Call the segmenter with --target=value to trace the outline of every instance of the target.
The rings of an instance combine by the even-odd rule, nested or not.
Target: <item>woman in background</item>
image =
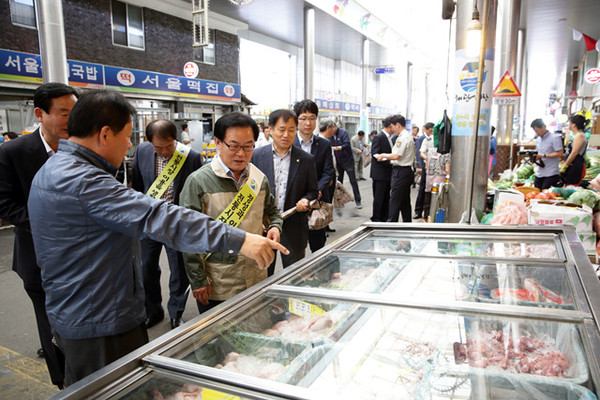
[[[569,128],[572,132],[572,136],[567,145],[567,153],[565,161],[560,170],[565,185],[578,185],[582,179],[584,175],[585,159],[585,155],[587,148],[588,141],[586,136],[583,131],[589,120],[586,120],[584,116],[580,115],[572,115],[569,120]]]

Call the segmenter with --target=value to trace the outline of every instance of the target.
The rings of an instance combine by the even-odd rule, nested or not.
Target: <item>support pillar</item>
[[[470,209],[475,209],[478,217],[483,213],[487,188],[488,165],[489,159],[490,123],[493,87],[492,82],[494,63],[494,50],[497,0],[478,0],[477,5],[481,18],[483,42],[478,55],[471,55],[466,51],[467,27],[471,21],[473,10],[473,0],[458,0],[457,13],[455,72],[454,76],[456,89],[452,113],[452,139],[451,172],[449,190],[449,205],[447,222],[459,222],[463,214],[470,215]],[[479,121],[475,124],[477,112],[479,110]]]
[[[368,117],[369,119],[369,107],[367,106],[368,98],[367,92],[368,84],[368,80],[370,72],[370,44],[369,39],[364,38],[363,42],[362,63],[362,80],[361,103],[360,126],[359,130],[363,130],[368,136],[369,130],[368,128],[369,124]]]
[[[38,25],[38,35],[41,55],[43,83],[54,82],[68,84],[68,69],[64,29],[63,9],[61,0],[36,0],[35,3]]]
[[[304,98],[314,100],[314,70],[315,48],[315,10],[311,8],[305,9],[304,22]]]

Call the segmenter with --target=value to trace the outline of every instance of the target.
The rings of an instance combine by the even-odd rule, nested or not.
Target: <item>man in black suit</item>
[[[64,388],[64,371],[65,367],[63,353],[52,342],[52,334],[45,307],[45,295],[41,281],[41,271],[36,261],[27,208],[27,202],[33,178],[46,160],[58,150],[59,138],[67,139],[67,123],[70,112],[77,100],[78,94],[75,89],[60,83],[49,83],[41,86],[34,91],[34,113],[41,125],[34,132],[10,141],[0,147],[0,218],[15,225],[15,231],[13,262],[13,269],[23,281],[24,287],[33,304],[40,340],[52,382],[60,388]]]
[[[294,140],[294,146],[298,147],[313,156],[315,161],[318,184],[319,197],[323,202],[331,203],[330,188],[334,184],[335,174],[331,146],[328,140],[313,134],[316,127],[318,112],[318,107],[316,103],[310,99],[306,99],[296,103],[293,108],[298,118],[299,123],[298,128],[298,134]],[[309,245],[312,253],[324,247],[326,240],[326,228],[318,230],[309,230],[308,237]]]
[[[137,146],[132,169],[132,188],[139,191],[175,204],[179,204],[179,197],[188,176],[202,166],[201,157],[199,153],[176,141],[177,131],[175,124],[167,120],[156,120],[149,123],[146,129],[146,136],[148,141]],[[145,293],[146,327],[150,328],[164,319],[160,282],[161,270],[159,264],[161,249],[165,246],[170,269],[169,286],[170,294],[167,308],[170,316],[171,328],[175,328],[183,323],[182,317],[185,307],[189,290],[189,281],[186,274],[182,254],[160,242],[148,238],[141,240],[143,282]],[[180,151],[189,151],[183,164],[163,193],[159,193],[150,189],[155,181],[164,179],[163,170],[167,170],[175,150]]]
[[[272,112],[269,116],[269,125],[271,129],[272,144],[256,149],[250,161],[261,170],[267,177],[278,208],[282,212],[292,208],[296,209],[297,213],[284,220],[280,243],[290,251],[289,255],[281,255],[284,268],[303,258],[305,254],[308,237],[308,220],[306,211],[309,211],[309,202],[318,197],[318,191],[316,169],[313,156],[292,145],[293,144],[297,126],[297,117],[295,113],[289,110],[282,109]],[[273,275],[275,268],[275,259],[268,269],[268,276]]]
[[[392,168],[389,160],[377,161],[376,156],[379,154],[390,153],[396,137],[392,138],[393,133],[391,125],[391,117],[386,117],[383,122],[383,129],[373,138],[371,150],[372,158],[370,177],[372,178],[373,200],[373,213],[371,219],[374,222],[386,222],[388,218],[389,205],[391,185],[391,176]]]

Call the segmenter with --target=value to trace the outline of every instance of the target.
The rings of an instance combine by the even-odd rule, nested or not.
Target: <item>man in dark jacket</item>
[[[309,211],[309,202],[318,197],[318,189],[315,163],[313,156],[293,145],[297,127],[297,118],[295,113],[289,110],[282,109],[272,112],[269,116],[269,125],[271,129],[272,144],[256,149],[253,154],[251,162],[263,172],[269,180],[271,190],[278,208],[282,212],[295,208],[297,213],[284,220],[280,243],[290,249],[290,255],[282,255],[282,264],[285,268],[304,257],[308,238],[308,224],[307,211]],[[275,271],[275,261],[269,266],[268,275],[271,276]]]
[[[179,204],[179,197],[188,176],[202,166],[201,155],[194,150],[176,141],[177,131],[175,124],[167,120],[157,120],[149,123],[146,129],[146,137],[148,141],[137,146],[134,158],[132,172],[132,188],[147,194],[155,182],[165,178],[169,179],[169,175],[164,175],[163,171],[169,171],[169,164],[176,161],[173,156],[177,149],[179,154],[187,153],[182,165],[161,195],[154,198],[159,198],[174,204]],[[159,257],[164,244],[148,238],[141,241],[143,278],[144,284],[146,312],[147,316],[146,327],[150,328],[164,319],[160,281],[161,269],[159,265]],[[168,309],[172,330],[183,323],[182,316],[184,311],[189,290],[189,281],[186,274],[182,254],[165,245],[170,270],[169,285],[170,294],[168,304]]]
[[[34,176],[44,163],[57,151],[59,138],[67,138],[67,122],[69,114],[79,96],[75,89],[61,83],[49,83],[38,87],[34,93],[34,112],[41,126],[33,132],[0,146],[0,218],[15,225],[15,233],[13,263],[13,269],[23,281],[24,287],[33,304],[42,349],[37,354],[44,354],[52,382],[60,388],[64,388],[64,355],[52,342],[52,334],[46,311],[45,302],[46,295],[42,286],[40,268],[36,261],[27,208],[27,201]]]
[[[37,173],[31,186],[28,204],[31,228],[37,257],[42,273],[42,283],[46,293],[46,309],[55,339],[65,356],[65,384],[70,385],[148,342],[140,260],[139,239],[148,237],[180,251],[203,253],[207,252],[240,253],[256,260],[260,268],[266,268],[274,258],[272,248],[288,253],[284,247],[273,241],[217,222],[203,214],[156,199],[126,187],[115,179],[115,175],[131,146],[132,120],[135,110],[121,94],[103,90],[92,90],[82,95],[72,111],[68,121],[69,140],[61,140],[57,152]]]
[[[354,160],[349,137],[347,131],[337,126],[333,120],[329,119],[325,119],[321,121],[319,128],[320,132],[328,132],[327,136],[330,136],[329,140],[335,155],[337,171],[338,171],[338,180],[343,184],[344,171],[348,174],[353,190],[354,197],[357,208],[362,208],[361,197],[354,169]]]
[[[294,111],[298,117],[298,134],[294,140],[294,146],[298,147],[310,154],[314,157],[318,182],[319,196],[320,200],[328,203],[332,203],[330,188],[334,185],[335,173],[333,162],[331,146],[329,141],[313,134],[316,126],[318,111],[318,107],[316,103],[310,99],[306,99],[296,103],[294,106]],[[326,228],[318,230],[309,230],[308,237],[310,249],[314,252],[324,247],[326,240]]]
[[[383,129],[372,140],[371,152],[372,158],[370,176],[373,180],[372,184],[373,192],[373,208],[371,221],[376,222],[386,222],[388,218],[391,183],[391,179],[392,167],[389,160],[384,160],[378,161],[376,156],[379,154],[391,153],[396,137],[393,137],[393,133],[391,125],[391,115],[383,120]]]

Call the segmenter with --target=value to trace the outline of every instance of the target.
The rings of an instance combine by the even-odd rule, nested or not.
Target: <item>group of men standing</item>
[[[164,245],[170,268],[168,312],[172,329],[180,325],[190,285],[201,313],[251,286],[274,273],[276,251],[281,253],[284,268],[304,257],[307,242],[313,252],[325,245],[325,230],[308,230],[308,213],[312,199],[332,200],[335,177],[332,144],[341,152],[337,169],[349,171],[344,156],[353,157],[340,128],[326,125],[322,137],[314,135],[319,107],[309,99],[296,104],[293,110],[277,110],[269,116],[271,143],[254,151],[260,128],[252,118],[239,112],[222,116],[213,127],[218,154],[210,164],[202,166],[200,154],[176,140],[177,127],[168,120],[152,121],[145,130],[148,141],[137,146],[132,169],[132,188],[128,188],[115,178],[131,146],[133,108],[121,94],[97,89],[80,95],[67,85],[53,83],[40,86],[34,94],[35,115],[42,124],[35,132],[0,146],[0,217],[15,225],[14,270],[19,274],[34,305],[41,342],[53,383],[62,389],[148,342],[147,329],[164,319],[158,259]],[[291,208],[297,213],[282,221],[281,213]]]
[[[382,130],[373,137],[371,148],[372,160],[370,174],[372,179],[373,201],[373,210],[371,221],[376,222],[398,222],[401,214],[403,222],[411,222],[422,217],[425,199],[424,195],[426,170],[423,152],[433,146],[432,142],[433,124],[428,122],[424,127],[424,134],[417,137],[414,131],[410,133],[406,128],[406,119],[401,115],[393,115],[384,119]],[[419,187],[419,194],[415,206],[415,215],[411,217],[411,187],[415,180],[415,168],[417,173],[421,175],[421,181]]]

